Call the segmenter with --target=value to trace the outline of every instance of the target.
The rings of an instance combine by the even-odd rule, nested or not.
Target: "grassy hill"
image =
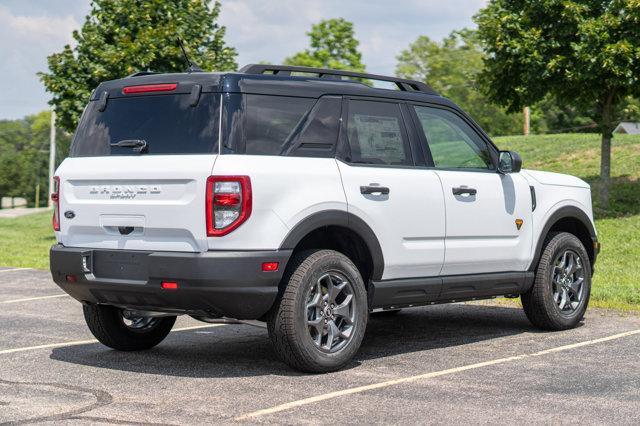
[[[525,168],[545,170],[576,175],[592,184],[597,228],[603,248],[596,267],[592,296],[592,306],[630,310],[640,310],[640,136],[616,135],[613,143],[612,162],[612,192],[610,209],[604,210],[597,205],[597,177],[599,173],[599,136],[591,134],[564,134],[558,135],[503,137],[494,139],[501,149],[510,149],[520,153]],[[0,219],[0,266],[30,267],[44,269],[48,268],[48,250],[53,241],[49,212],[16,219]]]

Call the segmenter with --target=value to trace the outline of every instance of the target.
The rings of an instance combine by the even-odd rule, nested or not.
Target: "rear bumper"
[[[241,319],[256,319],[267,313],[276,299],[279,284],[292,250],[256,251],[212,251],[201,253],[167,252],[147,252],[120,250],[103,250],[65,247],[61,245],[54,245],[50,251],[50,267],[53,279],[63,290],[76,299],[84,303],[113,305],[132,309],[205,315],[220,315]],[[272,272],[262,272],[262,262],[279,262],[279,270]],[[162,290],[161,281],[175,281],[180,286],[175,290]],[[83,256],[87,260],[88,272],[83,268]],[[75,276],[75,282],[68,280],[69,275]]]

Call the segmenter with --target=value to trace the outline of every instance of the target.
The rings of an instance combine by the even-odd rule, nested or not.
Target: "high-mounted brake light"
[[[127,86],[122,89],[123,94],[130,94],[151,92],[174,91],[177,87],[177,83],[165,83],[163,84],[140,85],[134,86]]]
[[[60,196],[60,180],[58,176],[53,176],[53,189],[51,195],[51,199],[53,202],[53,212],[52,223],[54,231],[60,231],[60,210],[59,206]]]
[[[252,199],[251,182],[249,176],[211,176],[207,179],[206,190],[206,223],[208,236],[222,236],[226,235],[234,230],[249,218],[252,208]]]

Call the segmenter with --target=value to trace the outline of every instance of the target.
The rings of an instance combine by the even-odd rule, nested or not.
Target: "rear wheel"
[[[522,302],[526,315],[533,324],[540,328],[547,330],[563,330],[575,327],[583,318],[589,302],[591,286],[591,264],[586,250],[579,239],[573,235],[565,232],[551,234],[547,237],[544,249],[537,268],[534,285],[528,292],[522,295]]]
[[[330,250],[319,250],[300,253],[293,258],[283,281],[284,288],[268,318],[268,329],[270,338],[279,357],[290,366],[301,371],[318,373],[334,371],[343,367],[351,360],[359,348],[363,338],[368,318],[367,294],[359,271],[349,259],[340,253]]]
[[[86,322],[90,330],[99,342],[114,349],[122,351],[134,351],[150,349],[158,344],[169,334],[176,320],[176,316],[164,317],[146,317],[133,315],[122,309],[105,305],[84,305],[83,309]]]

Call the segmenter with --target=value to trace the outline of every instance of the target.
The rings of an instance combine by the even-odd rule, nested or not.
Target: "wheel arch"
[[[542,253],[547,235],[551,232],[568,232],[576,236],[583,244],[589,256],[592,266],[596,262],[597,252],[594,245],[597,240],[597,236],[595,228],[588,215],[581,209],[575,206],[565,206],[560,208],[551,214],[546,221],[538,237],[533,259],[528,271],[535,271]]]
[[[360,240],[366,249],[368,258],[371,262],[369,274],[370,280],[381,280],[384,269],[384,259],[382,250],[378,239],[373,231],[366,222],[357,216],[346,211],[334,210],[329,210],[312,214],[302,220],[290,230],[280,246],[280,249],[286,249],[295,250],[300,247],[300,243],[303,243],[317,234],[324,234],[328,231],[333,231],[338,232],[343,231],[348,235]]]

